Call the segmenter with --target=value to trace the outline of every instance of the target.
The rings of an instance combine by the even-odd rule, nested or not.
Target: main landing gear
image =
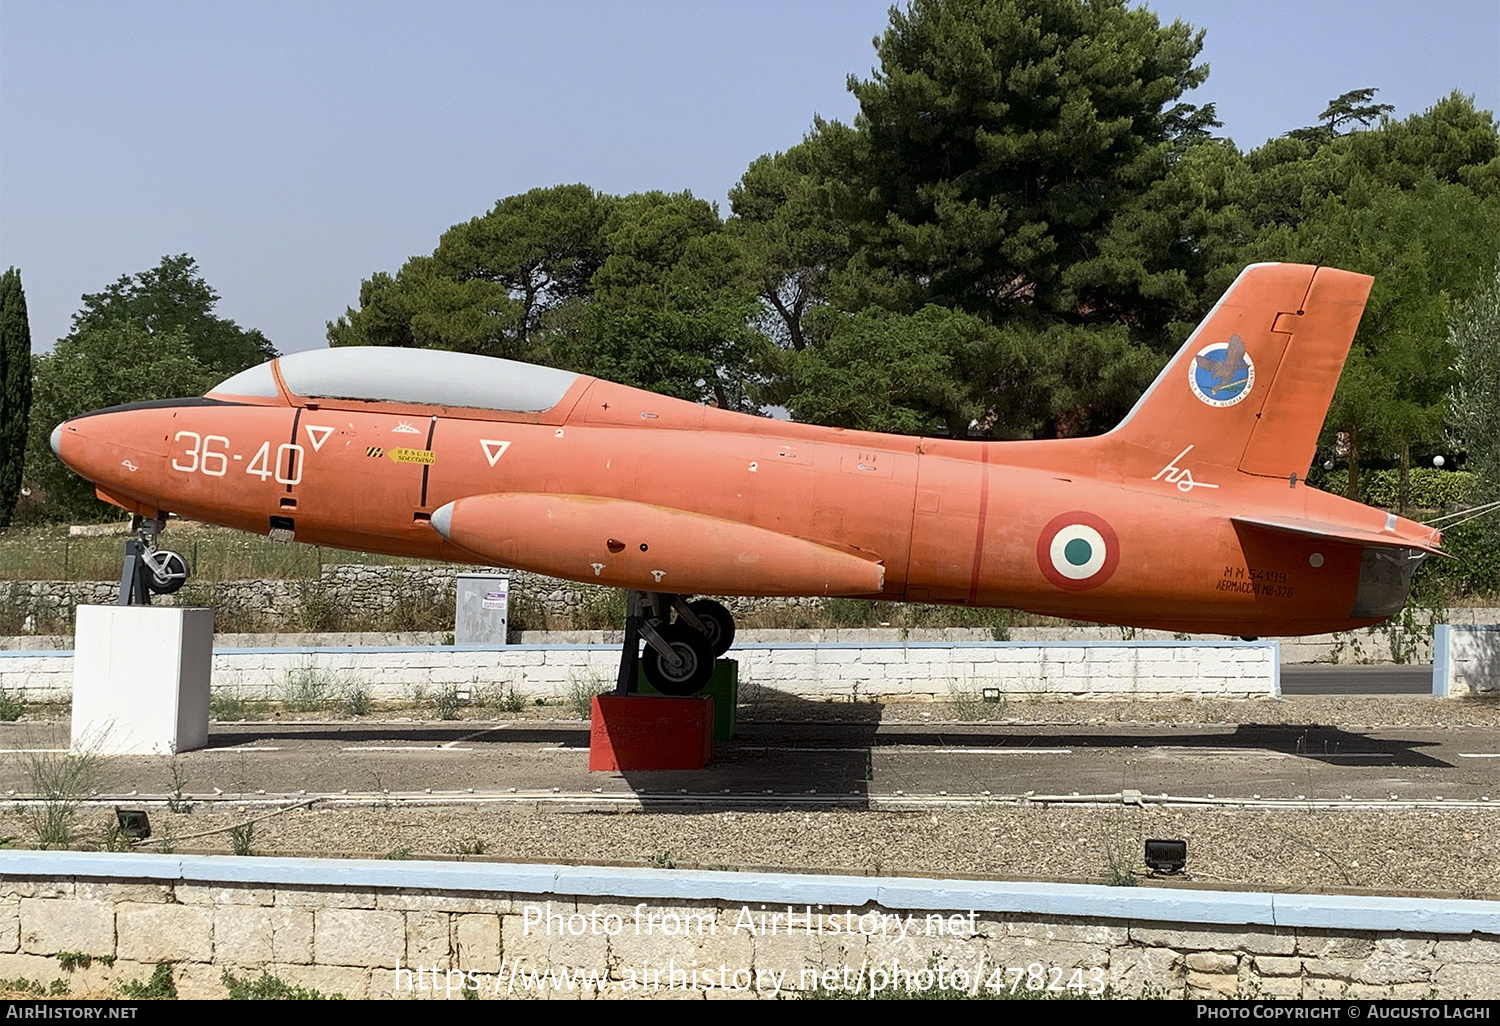
[[[706,686],[713,672],[715,660],[729,650],[736,632],[731,612],[719,602],[706,599],[686,601],[682,595],[628,590],[624,645],[615,694],[623,696],[635,691],[637,666],[654,689],[669,696],[691,696]]]
[[[165,514],[154,518],[132,517],[132,529],[135,536],[126,542],[117,605],[148,605],[152,594],[165,595],[174,593],[184,584],[190,574],[190,569],[185,558],[178,553],[159,549],[155,543],[165,524]]]

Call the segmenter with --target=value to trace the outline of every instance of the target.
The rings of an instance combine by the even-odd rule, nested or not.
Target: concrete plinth
[[[207,741],[213,638],[213,614],[211,609],[138,606],[81,606],[77,608],[71,739],[72,749],[114,755],[170,754],[204,747]]]

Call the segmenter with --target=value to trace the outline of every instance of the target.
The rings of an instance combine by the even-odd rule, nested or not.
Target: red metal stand
[[[625,771],[702,769],[711,758],[714,728],[713,698],[706,695],[684,698],[673,698],[637,695],[604,695],[593,698],[589,770],[594,771]]]

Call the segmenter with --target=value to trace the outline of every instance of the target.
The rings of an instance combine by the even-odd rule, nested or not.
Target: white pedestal
[[[138,606],[81,606],[77,607],[72,702],[71,748],[111,755],[165,755],[204,747],[207,741],[213,638],[212,609]]]

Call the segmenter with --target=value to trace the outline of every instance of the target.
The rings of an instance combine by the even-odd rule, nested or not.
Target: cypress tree
[[[0,276],[0,528],[8,527],[20,491],[29,424],[32,386],[31,341],[26,305],[19,271],[13,267]]]

